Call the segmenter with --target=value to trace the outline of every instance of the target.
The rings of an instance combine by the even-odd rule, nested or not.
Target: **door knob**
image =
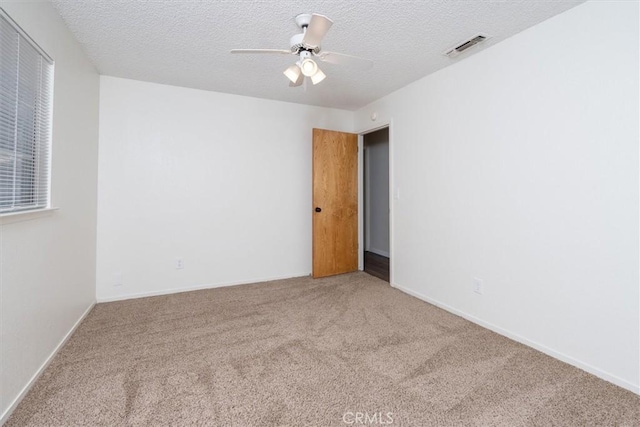
[[[323,210],[319,207],[316,207],[315,210],[315,212],[320,212]]]

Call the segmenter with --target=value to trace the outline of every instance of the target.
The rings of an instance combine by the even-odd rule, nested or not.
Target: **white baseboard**
[[[520,335],[492,324],[441,302],[425,296],[408,288],[392,283],[391,286],[405,293],[450,312],[485,328],[542,352],[552,357],[579,368],[600,378],[635,393],[640,395],[640,384],[633,384],[625,380],[607,372],[550,348],[544,345],[526,338]]]
[[[220,283],[216,284],[205,284],[176,288],[162,290],[141,292],[107,297],[98,297],[96,302],[101,303],[118,301],[164,295],[201,290],[240,285],[250,284],[277,280],[281,280],[299,277],[309,276],[310,272],[283,276],[271,277]]]
[[[389,252],[373,248],[366,249],[368,250],[366,251],[371,252],[378,255],[383,256],[387,258],[390,258],[390,254]]]
[[[36,372],[31,378],[11,404],[2,415],[0,419],[0,426],[4,424],[8,419],[19,404],[49,365],[59,351],[65,344],[92,309],[96,303],[92,302],[90,306],[85,311],[75,323],[72,327],[55,348]]]

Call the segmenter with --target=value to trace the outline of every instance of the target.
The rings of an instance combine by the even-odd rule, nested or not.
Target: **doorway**
[[[364,271],[383,280],[390,282],[390,236],[389,163],[389,128],[387,127],[363,135],[363,208]]]

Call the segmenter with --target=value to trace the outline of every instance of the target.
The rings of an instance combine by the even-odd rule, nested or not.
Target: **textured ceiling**
[[[407,84],[581,3],[581,1],[370,1],[268,1],[189,1],[53,0],[54,4],[101,74],[187,87],[300,103],[355,110]],[[299,13],[322,13],[333,19],[334,24],[322,43],[322,49],[361,56],[375,60],[374,68],[363,72],[349,67],[320,63],[328,78],[317,86],[290,88],[282,70],[295,62],[295,57],[287,55],[233,55],[228,52],[234,48],[289,48],[289,38],[299,31],[292,19]],[[478,33],[492,35],[490,40],[453,60],[442,55],[443,50]]]

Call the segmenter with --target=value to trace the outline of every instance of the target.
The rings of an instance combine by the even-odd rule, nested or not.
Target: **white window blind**
[[[49,189],[53,80],[53,62],[1,8],[0,10],[0,213],[46,208],[49,204]]]

